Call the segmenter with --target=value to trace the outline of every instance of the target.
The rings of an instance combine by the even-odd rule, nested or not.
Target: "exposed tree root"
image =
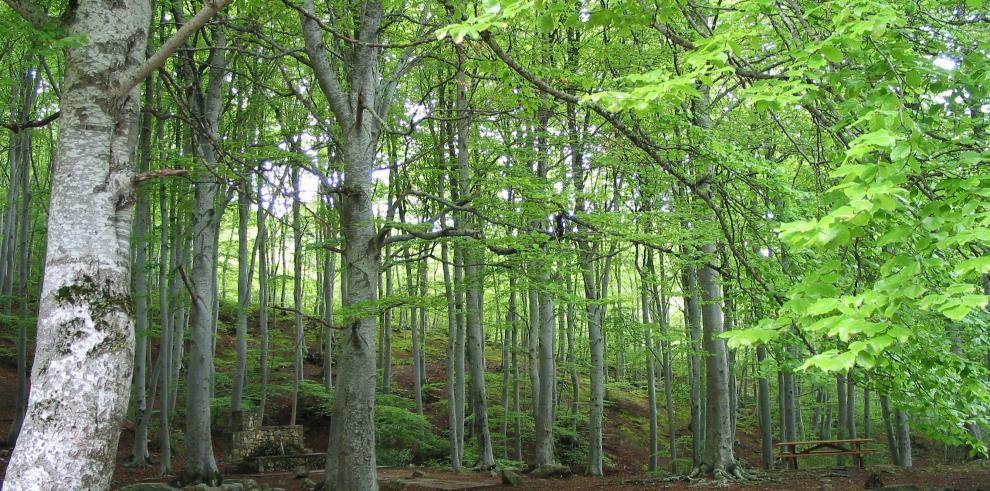
[[[694,487],[728,487],[734,484],[759,482],[761,479],[759,475],[755,473],[747,471],[742,465],[735,464],[727,468],[720,466],[713,466],[706,464],[701,464],[694,469],[686,476],[679,479],[691,482]]]
[[[150,457],[146,457],[142,458],[134,456],[123,465],[126,467],[133,468],[148,467],[154,465],[155,463]]]

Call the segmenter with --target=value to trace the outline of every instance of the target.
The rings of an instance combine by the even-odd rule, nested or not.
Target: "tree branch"
[[[192,18],[178,29],[152,56],[147,59],[143,65],[125,75],[117,91],[118,97],[126,94],[164,64],[168,57],[175,53],[184,43],[186,39],[202,27],[220,11],[232,2],[232,0],[206,0],[201,10]],[[13,0],[4,0],[9,3]]]
[[[26,129],[36,128],[46,126],[60,117],[60,111],[57,111],[42,119],[21,123],[0,123],[0,126],[6,128],[12,132],[17,133]]]
[[[186,177],[190,175],[190,171],[185,169],[159,169],[161,170],[150,171],[137,174],[132,178],[132,183],[137,184],[147,180],[166,177],[181,176]]]
[[[319,85],[327,99],[331,109],[340,124],[345,124],[351,120],[351,109],[346,95],[337,77],[336,71],[328,58],[320,26],[316,19],[315,8],[312,0],[306,0],[300,12],[300,18],[303,30],[305,50],[309,59],[309,65],[312,69]]]
[[[55,23],[55,19],[48,15],[32,1],[18,0],[4,0],[5,3],[15,12],[28,22],[35,28],[40,30]]]

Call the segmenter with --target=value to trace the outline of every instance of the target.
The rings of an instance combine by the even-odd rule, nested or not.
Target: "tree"
[[[67,489],[108,488],[122,419],[127,408],[134,350],[133,318],[130,303],[130,242],[134,171],[130,161],[136,139],[139,98],[134,88],[172,53],[181,42],[229,2],[208,2],[202,11],[148,59],[145,52],[151,18],[150,4],[109,5],[90,1],[70,4],[63,29],[67,36],[87,36],[88,42],[66,49],[66,73],[61,89],[59,140],[49,213],[48,246],[38,322],[38,341],[32,375],[33,383],[23,428],[7,471],[6,488],[28,489],[41,481]],[[38,29],[54,30],[59,23],[31,3],[7,0],[7,4]]]

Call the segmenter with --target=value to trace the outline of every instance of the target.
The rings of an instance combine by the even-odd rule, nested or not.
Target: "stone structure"
[[[323,469],[326,463],[326,454],[322,453],[304,453],[300,454],[283,455],[267,456],[260,456],[253,458],[254,469],[259,473],[281,472],[292,471],[302,466],[308,470],[319,469]]]
[[[312,454],[305,449],[302,425],[283,426],[261,426],[258,416],[255,412],[231,413],[231,447],[226,459],[227,465],[233,468],[249,468],[264,472],[290,470],[297,465],[309,464],[323,459],[322,454]],[[317,460],[314,456],[322,456]],[[316,467],[323,466],[318,463]]]

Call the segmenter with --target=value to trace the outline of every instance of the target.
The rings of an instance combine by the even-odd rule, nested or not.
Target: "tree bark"
[[[170,215],[175,216],[174,207],[169,207],[163,180],[159,187],[159,205],[161,216],[161,240],[159,252],[158,285],[161,339],[160,337],[159,373],[161,378],[161,389],[162,393],[159,412],[160,420],[159,450],[160,456],[160,475],[165,476],[172,474],[171,459],[171,441],[170,437],[171,421],[171,387],[174,382],[171,377],[173,345],[171,314],[169,309],[171,292],[168,281],[169,273],[177,268],[177,247],[169,248],[169,225]]]
[[[699,306],[696,270],[689,266],[684,266],[682,274],[682,284],[685,314],[691,349],[688,356],[688,369],[690,381],[690,426],[692,434],[692,461],[695,468],[701,463],[704,438],[704,425],[702,411],[702,377],[700,353],[701,349],[702,328],[701,311]]]
[[[135,221],[132,235],[133,243],[133,267],[132,284],[134,299],[136,349],[135,356],[135,369],[133,373],[135,401],[135,427],[129,466],[147,466],[152,462],[148,446],[148,429],[153,398],[149,401],[147,386],[149,320],[148,315],[148,291],[146,269],[150,229],[149,189],[136,189]],[[151,114],[144,112],[141,122],[138,152],[139,156],[136,168],[137,173],[146,172],[149,168],[151,145]],[[149,80],[144,89],[144,105],[150,108],[152,101],[152,85]]]
[[[221,27],[214,34],[213,45],[208,63],[210,71],[205,93],[198,97],[198,87],[191,87],[190,106],[202,127],[200,131],[193,131],[194,152],[205,168],[195,184],[192,234],[193,244],[193,262],[190,277],[194,297],[191,312],[192,350],[190,354],[187,382],[186,410],[187,464],[180,476],[183,483],[203,482],[209,485],[217,485],[221,479],[214,455],[212,443],[210,402],[213,389],[213,363],[215,346],[216,300],[216,276],[217,242],[223,207],[218,205],[217,196],[220,186],[214,175],[217,164],[216,152],[213,145],[219,138],[219,122],[223,101],[222,89],[227,66],[225,34]]]
[[[541,385],[537,410],[537,418],[535,422],[536,458],[536,466],[546,465],[555,463],[553,426],[554,422],[554,397],[556,381],[556,370],[554,356],[555,328],[553,303],[549,291],[543,290],[539,294],[540,300],[538,309],[540,313],[539,336],[539,380]],[[549,274],[544,270],[541,275],[541,283],[548,286],[550,281]]]
[[[262,188],[264,169],[259,169],[257,177],[257,195],[258,199],[257,220],[259,299],[260,371],[260,391],[258,407],[258,421],[263,423],[267,400],[267,392],[269,369],[268,354],[269,348],[269,337],[268,306],[270,291],[269,292],[267,229],[266,223],[268,213],[263,199]]]
[[[880,395],[880,401],[881,409],[885,432],[887,438],[888,446],[892,464],[897,465],[901,464],[900,449],[897,440],[897,435],[892,415],[889,406],[888,398],[884,395]]]
[[[15,247],[17,243],[19,293],[21,306],[21,318],[17,324],[16,356],[17,360],[13,419],[9,428],[6,443],[10,448],[15,445],[24,421],[28,396],[27,369],[27,321],[29,314],[28,283],[30,231],[30,190],[29,185],[31,169],[32,133],[31,129],[23,129],[19,132],[12,133],[9,139],[10,187],[4,224],[3,247],[0,253],[0,280],[5,298],[12,299]],[[22,123],[28,120],[35,104],[40,78],[31,70],[25,70],[21,82],[20,106],[13,116]],[[12,312],[12,302],[7,300],[8,312]],[[19,230],[15,235],[15,224],[19,226]]]
[[[460,443],[459,421],[457,407],[461,403],[458,394],[456,380],[456,372],[464,367],[456,367],[455,354],[458,332],[457,308],[454,291],[451,279],[448,247],[446,243],[441,243],[441,257],[447,305],[448,321],[447,368],[448,433],[451,455],[451,464],[454,470],[460,470],[462,458]]]
[[[24,422],[6,473],[5,490],[36,489],[40,484],[59,489],[108,489],[112,477],[120,426],[127,410],[134,357],[134,338],[130,291],[130,240],[133,193],[131,156],[137,141],[137,118],[140,98],[133,84],[120,84],[121,75],[139,69],[147,57],[145,52],[152,7],[145,1],[111,5],[99,1],[70,4],[71,15],[63,29],[67,36],[86,36],[89,42],[66,49],[65,75],[61,90],[61,119],[53,171],[45,272],[38,317],[38,333],[30,394]],[[47,17],[41,12],[35,19]]]
[[[248,270],[248,230],[250,206],[250,174],[249,172],[244,181],[240,183],[238,194],[238,304],[235,345],[236,357],[236,363],[233,381],[233,393],[231,397],[231,409],[232,415],[240,413],[245,383],[247,362],[247,318],[250,301],[250,290],[251,282]]]
[[[706,416],[705,433],[706,437],[702,465],[716,472],[722,471],[731,474],[736,472],[733,444],[732,426],[730,412],[728,366],[726,341],[720,337],[723,331],[722,299],[719,276],[713,263],[716,252],[716,244],[707,244],[701,248],[710,261],[699,268],[698,281],[702,302],[702,313],[704,328],[703,343],[706,354]]]
[[[658,465],[658,437],[659,431],[657,418],[656,375],[652,334],[652,321],[650,316],[649,287],[648,288],[649,279],[644,273],[642,277],[641,300],[642,321],[644,326],[644,342],[647,349],[647,385],[649,438],[648,449],[649,455],[648,468],[649,472],[656,472]]]
[[[758,379],[758,401],[759,419],[761,435],[761,455],[764,469],[768,470],[772,470],[774,466],[773,447],[773,435],[770,396],[770,385],[765,373],[762,369],[763,364],[766,359],[766,350],[765,345],[761,344],[756,347],[757,361],[761,367],[757,367]]]
[[[899,460],[898,465],[907,468],[912,467],[913,463],[912,452],[912,447],[910,431],[910,425],[908,413],[902,409],[897,409],[895,418],[896,422],[898,454]]]
[[[290,425],[295,425],[297,420],[299,401],[299,385],[304,376],[303,367],[303,360],[304,340],[302,284],[303,280],[302,265],[304,260],[303,255],[302,241],[303,241],[300,204],[300,169],[293,165],[292,172],[293,191],[292,202],[293,256],[293,294],[294,316],[294,369],[292,403],[290,419]]]
[[[377,287],[382,241],[377,234],[373,207],[371,174],[376,162],[377,146],[381,129],[378,115],[387,114],[394,88],[390,81],[380,80],[378,42],[383,15],[383,6],[378,0],[366,0],[351,9],[358,42],[351,43],[341,71],[328,58],[313,0],[305,0],[300,15],[305,41],[305,49],[318,84],[340,126],[341,158],[344,165],[344,175],[338,205],[344,245],[342,259],[346,269],[344,306],[365,309],[377,301]],[[361,313],[344,320],[338,361],[336,399],[331,424],[325,480],[328,489],[377,491],[374,420],[376,370],[375,363],[375,314]],[[337,77],[342,71],[347,80],[346,88]]]

